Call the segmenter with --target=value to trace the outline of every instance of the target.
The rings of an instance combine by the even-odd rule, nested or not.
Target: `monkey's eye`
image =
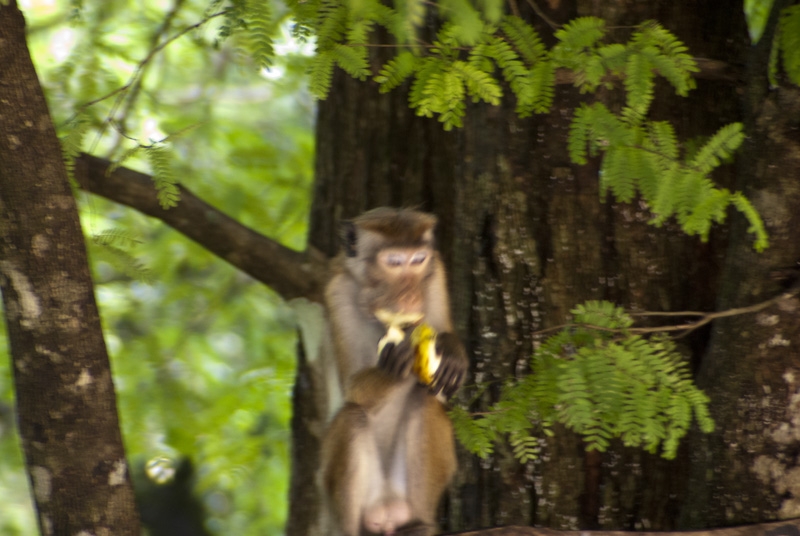
[[[385,262],[387,266],[392,267],[397,267],[402,266],[406,263],[407,255],[400,253],[390,253],[385,256]]]
[[[427,253],[423,251],[418,251],[420,252],[415,252],[412,256],[410,260],[410,264],[413,265],[418,265],[423,264],[427,257]]]

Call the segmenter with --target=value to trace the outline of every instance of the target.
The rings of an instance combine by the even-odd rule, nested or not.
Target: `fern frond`
[[[90,124],[89,118],[83,115],[78,115],[70,124],[70,129],[67,135],[61,138],[61,143],[62,153],[69,181],[74,182],[75,159],[81,154],[85,137],[89,130]]]
[[[332,79],[335,60],[332,51],[318,51],[316,55],[311,62],[310,68],[309,87],[310,92],[318,99],[325,99],[329,91]]]
[[[767,248],[769,244],[768,236],[763,221],[758,213],[747,198],[738,191],[731,196],[731,201],[735,208],[745,216],[749,224],[748,232],[755,234],[755,241],[754,248],[760,252]]]
[[[394,23],[388,27],[399,43],[408,43],[415,35],[416,29],[422,26],[427,12],[427,6],[425,0],[397,0],[395,4],[397,11],[397,16]]]
[[[477,44],[481,35],[485,28],[484,23],[480,15],[473,5],[469,0],[440,0],[437,5],[441,14],[450,22],[449,29],[450,33],[457,41],[459,45],[471,46]]]
[[[614,44],[604,45],[597,48],[597,53],[608,70],[616,74],[622,74],[630,52],[625,45],[618,43],[612,43]]]
[[[470,90],[492,92],[485,87],[480,87],[479,78],[486,74],[466,62],[457,62],[451,63],[438,57],[427,57],[417,72],[409,94],[410,106],[416,110],[417,115],[428,117],[438,116],[439,121],[443,123],[444,129],[449,130],[456,126],[461,126],[465,110],[466,82],[461,71],[472,73],[477,77],[468,82],[475,85]],[[486,93],[488,99],[492,93]]]
[[[647,122],[647,134],[645,138],[645,147],[652,150],[660,156],[659,161],[661,169],[667,169],[673,162],[677,161],[679,154],[679,150],[677,138],[673,127],[671,123],[664,121]]]
[[[670,32],[655,21],[647,21],[642,24],[632,38],[632,45],[642,50],[654,47],[658,50],[658,54],[652,54],[652,62],[658,69],[661,75],[665,77],[675,88],[678,95],[685,96],[694,86],[694,80],[691,74],[699,71],[695,61],[689,53],[687,47]]]
[[[110,245],[122,247],[134,247],[140,245],[143,241],[137,236],[126,229],[112,228],[103,231],[92,236],[92,240],[95,244],[102,245]]]
[[[430,78],[444,69],[444,62],[436,57],[427,57],[422,60],[411,86],[409,93],[409,106],[416,111],[417,115],[428,117],[432,117],[433,113],[428,104],[425,90],[429,82]]]
[[[638,151],[624,146],[615,146],[606,150],[605,155],[601,163],[600,176],[600,190],[601,198],[605,196],[606,192],[610,189],[618,200],[626,203],[631,201],[635,195],[636,191],[636,177],[630,164],[630,159],[635,156]]]
[[[535,29],[526,22],[520,18],[515,16],[505,16],[501,22],[500,27],[522,57],[529,66],[535,65],[546,56],[546,49],[538,34]]]
[[[146,149],[146,154],[152,170],[152,177],[157,191],[157,195],[159,203],[163,209],[167,209],[177,205],[180,197],[180,193],[177,185],[177,181],[172,168],[172,156],[170,151],[163,145],[155,145]]]
[[[272,17],[272,3],[261,0],[248,0],[245,4],[245,22],[247,30],[245,40],[246,46],[259,68],[267,68],[271,66],[274,56],[273,40],[274,24]]]
[[[347,32],[348,16],[347,8],[336,0],[322,0],[320,3],[316,13],[317,21],[315,25],[317,41],[317,51],[325,51],[331,49],[345,38]]]
[[[501,88],[491,76],[472,65],[463,61],[455,61],[452,66],[453,72],[458,74],[466,86],[468,94],[473,97],[473,102],[477,102],[481,100],[492,105],[499,105],[502,94]]]
[[[435,78],[442,82],[438,84],[431,84],[427,89],[429,98],[436,102],[436,106],[440,114],[439,121],[443,123],[444,128],[447,132],[455,126],[459,127],[462,126],[462,121],[465,111],[465,89],[461,79],[454,71],[450,70]],[[432,92],[437,90],[433,88],[438,88],[441,92],[434,96]]]
[[[493,38],[488,44],[482,45],[478,45],[474,50],[474,56],[479,56],[484,55],[494,60],[500,69],[504,79],[508,82],[513,93],[518,96],[525,93],[527,89],[529,71],[515,50],[505,41],[498,38]]]
[[[536,113],[545,113],[551,109],[555,91],[555,65],[550,61],[544,60],[535,64],[531,70],[529,87],[531,91],[530,100],[532,111]]]
[[[780,41],[784,69],[791,82],[800,86],[800,5],[793,5],[781,11],[779,23]]]
[[[582,49],[594,47],[605,34],[605,20],[595,17],[580,17],[569,22],[556,32],[555,36],[559,43],[555,48],[560,48],[567,52],[574,52]]]
[[[720,160],[728,158],[735,152],[744,140],[743,125],[740,123],[731,123],[720,128],[706,143],[698,152],[689,164],[693,168],[704,174],[708,173],[720,164]]]
[[[715,189],[709,182],[699,198],[694,199],[691,211],[684,217],[679,219],[683,231],[690,235],[699,235],[702,241],[707,241],[711,226],[713,221],[720,223],[725,220],[726,210],[731,201],[731,193],[726,189]]]
[[[364,45],[369,42],[369,35],[375,24],[375,20],[365,19],[360,19],[358,20],[351,20],[348,26],[346,38],[347,44],[357,46],[365,49]]]
[[[106,171],[107,176],[113,173],[126,162],[141,152],[145,150],[144,146],[138,144],[134,146],[125,150],[118,158],[114,159],[108,167]]]
[[[649,109],[654,93],[654,87],[652,66],[649,59],[650,54],[640,53],[633,53],[628,58],[625,68],[624,84],[626,91],[626,107],[622,113],[623,119],[630,125],[639,125]]]
[[[568,139],[568,151],[572,162],[581,165],[587,164],[587,148],[592,130],[592,116],[590,107],[583,103],[576,109],[570,127]]]
[[[92,236],[91,244],[95,246],[92,250],[93,261],[104,261],[123,274],[135,280],[148,284],[152,282],[152,273],[144,264],[127,251],[141,244],[141,240],[127,230],[121,229],[108,229]]]
[[[482,419],[473,419],[471,415],[465,410],[459,407],[455,407],[448,412],[453,423],[456,436],[461,443],[470,451],[484,459],[490,455],[493,451],[493,438],[484,424]]]
[[[650,59],[652,67],[674,87],[677,95],[682,96],[687,96],[688,92],[696,87],[695,80],[691,73],[698,69],[688,69],[677,63],[673,59],[661,54],[655,54]]]
[[[351,46],[339,44],[331,50],[332,56],[336,62],[342,69],[353,77],[360,80],[366,80],[370,73],[366,47],[360,46]]]
[[[609,301],[591,300],[575,306],[570,312],[573,316],[574,323],[609,329],[618,329],[630,327],[633,323],[633,321],[623,308],[617,306]]]
[[[676,212],[676,207],[682,186],[686,179],[686,173],[685,168],[676,163],[670,168],[664,171],[658,186],[656,197],[648,198],[654,217],[651,222],[653,225],[660,226]]]
[[[539,456],[540,450],[539,442],[538,438],[533,437],[526,433],[518,433],[520,432],[510,434],[509,443],[512,447],[514,456],[520,463],[524,464],[530,461],[536,460]]]
[[[582,105],[575,113],[570,128],[570,132],[568,140],[568,147],[571,159],[576,163],[581,164],[586,163],[587,145],[590,156],[596,154],[598,149],[602,150],[617,145],[633,146],[637,132],[624,123],[601,103],[595,103],[590,106]]]
[[[413,74],[418,68],[421,63],[421,59],[417,56],[408,51],[401,51],[384,65],[381,69],[379,75],[373,78],[380,86],[380,92],[385,93],[399,86]]]

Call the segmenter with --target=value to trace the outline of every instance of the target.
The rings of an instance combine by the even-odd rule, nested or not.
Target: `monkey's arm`
[[[345,388],[351,376],[362,369],[374,366],[377,361],[377,350],[378,342],[383,334],[381,325],[377,320],[366,317],[355,301],[358,291],[357,284],[347,273],[339,273],[332,278],[326,290],[326,299],[341,387]]]
[[[441,393],[447,398],[451,397],[462,384],[465,378],[468,367],[468,359],[463,345],[454,333],[438,333],[436,340],[436,353],[441,356],[441,363],[434,374],[432,383],[429,388],[433,394]]]
[[[435,394],[441,393],[448,398],[453,395],[463,382],[468,368],[468,360],[463,346],[458,337],[454,332],[451,316],[449,295],[446,282],[446,272],[441,259],[436,256],[436,268],[426,291],[426,301],[425,322],[431,325],[438,333],[436,339],[436,352],[441,358],[441,363],[434,376],[429,389]]]
[[[458,337],[452,333],[445,332],[436,334],[435,352],[440,359],[440,363],[428,386],[430,392],[435,395],[441,393],[447,398],[451,397],[464,381],[468,366],[468,361],[465,350]],[[381,350],[377,367],[393,378],[404,379],[410,376],[416,357],[416,352],[424,350],[414,348],[411,341],[411,336],[407,335],[401,342],[389,342]]]

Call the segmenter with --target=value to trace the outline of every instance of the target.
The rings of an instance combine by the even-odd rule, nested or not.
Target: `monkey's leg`
[[[355,404],[348,403],[340,411],[331,423],[325,437],[323,449],[323,481],[331,507],[343,534],[347,536],[360,536],[366,507],[378,500],[385,486],[379,451],[369,424],[369,420],[363,408]]]
[[[427,530],[424,534],[433,534],[437,531],[436,513],[441,497],[453,476],[457,468],[452,424],[442,404],[422,386],[414,395],[419,406],[408,423],[408,430],[405,437],[406,451],[405,457],[408,498],[414,517],[422,522]]]

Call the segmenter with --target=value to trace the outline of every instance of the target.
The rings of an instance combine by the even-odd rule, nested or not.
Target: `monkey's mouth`
[[[417,324],[422,320],[424,316],[422,312],[414,312],[410,313],[393,311],[386,309],[379,309],[374,312],[374,316],[388,328],[397,328],[402,330]]]

